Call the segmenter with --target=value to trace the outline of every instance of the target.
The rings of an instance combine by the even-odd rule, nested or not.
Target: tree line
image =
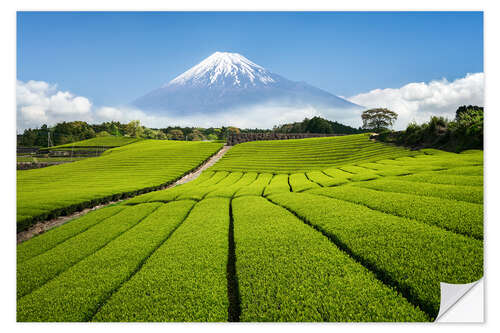
[[[443,117],[432,116],[428,122],[422,124],[418,124],[414,122],[410,123],[405,130],[399,131],[383,130],[379,132],[378,139],[382,141],[415,148],[436,148],[454,152],[458,152],[469,149],[483,149],[484,123],[484,107],[469,105],[463,105],[457,109],[453,121]]]
[[[366,132],[366,130],[361,128],[356,129],[356,128],[339,123],[335,121],[331,121],[317,116],[310,119],[306,118],[301,122],[297,122],[276,126],[273,127],[273,131],[279,133],[309,133],[332,134],[356,134]]]
[[[199,141],[206,140],[223,140],[231,133],[239,133],[239,129],[235,127],[207,128],[187,127],[178,127],[172,126],[160,129],[150,128],[141,125],[137,119],[128,123],[113,122],[106,122],[99,124],[89,124],[83,121],[62,122],[50,127],[44,124],[39,128],[31,128],[24,130],[23,134],[18,134],[17,139],[18,146],[29,147],[43,147],[60,145],[92,138],[106,136],[124,136],[150,139]]]
[[[356,128],[319,117],[307,118],[300,122],[289,123],[275,126],[271,129],[242,129],[235,127],[208,128],[171,126],[164,128],[149,128],[141,125],[138,119],[126,124],[114,121],[97,124],[89,124],[83,121],[63,122],[50,127],[44,125],[35,129],[26,129],[23,134],[18,135],[18,146],[29,147],[44,147],[65,144],[101,136],[125,136],[150,139],[199,141],[208,140],[226,140],[229,135],[241,133],[310,133],[333,134],[355,134],[367,132],[377,132],[379,140],[412,147],[432,147],[450,150],[477,149],[483,149],[483,122],[484,112],[483,107],[468,105],[458,107],[454,120],[433,116],[428,123],[420,124],[410,123],[404,131],[394,131],[390,129],[398,117],[397,113],[385,108],[377,108],[364,111],[361,115],[363,126]]]
[[[319,117],[315,117],[311,119],[306,118],[300,122],[275,126],[271,129],[242,129],[232,126],[216,128],[212,127],[208,128],[171,126],[163,128],[149,128],[141,125],[138,119],[127,123],[122,123],[115,121],[98,124],[90,124],[83,121],[62,122],[50,127],[44,124],[39,128],[24,130],[23,134],[19,134],[17,140],[18,146],[29,147],[45,147],[65,144],[101,136],[125,136],[150,139],[199,141],[208,140],[226,140],[230,134],[247,133],[268,133],[272,132],[285,133],[326,133],[353,134],[362,132],[363,130],[344,125],[334,121],[330,121]]]

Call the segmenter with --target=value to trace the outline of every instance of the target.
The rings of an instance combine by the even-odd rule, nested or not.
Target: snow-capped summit
[[[168,116],[178,116],[209,115],[224,112],[240,112],[241,108],[266,106],[278,109],[289,109],[311,108],[326,116],[332,116],[332,110],[339,111],[343,113],[348,110],[359,110],[363,108],[330,93],[302,82],[294,82],[270,71],[237,53],[216,52],[207,58],[161,87],[135,100],[132,105],[141,109]]]
[[[275,81],[272,74],[262,67],[254,63],[238,53],[220,52],[216,52],[198,64],[182,74],[178,76],[164,86],[177,85],[210,86],[235,86],[242,87],[255,86],[259,84],[267,84]]]

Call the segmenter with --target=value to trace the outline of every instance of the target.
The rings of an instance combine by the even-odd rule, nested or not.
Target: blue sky
[[[429,13],[244,13],[218,12],[206,13],[81,13],[19,12],[17,16],[17,79],[24,81],[34,80],[57,84],[59,89],[87,97],[95,105],[115,105],[127,103],[172,79],[216,51],[236,52],[272,71],[295,81],[303,81],[341,96],[351,96],[378,88],[397,88],[412,82],[427,82],[444,78],[452,81],[471,73],[483,72],[483,16],[481,12]]]

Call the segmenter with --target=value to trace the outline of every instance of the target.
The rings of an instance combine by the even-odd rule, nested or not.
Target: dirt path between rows
[[[196,170],[186,175],[174,183],[165,187],[164,188],[164,189],[176,186],[182,184],[186,183],[195,179],[201,174],[201,172],[215,164],[232,146],[224,146],[218,153],[211,157],[208,161],[203,164]]]
[[[28,229],[17,234],[17,244],[25,241],[37,235],[45,232],[55,227],[63,224],[76,218],[84,215],[91,211],[96,210],[116,203],[127,199],[121,199],[123,200],[114,201],[92,207],[93,208],[87,208],[81,211],[65,216],[60,216],[51,220],[41,221],[32,226]],[[219,152],[214,155],[197,169],[171,184],[158,189],[156,191],[170,188],[182,184],[186,183],[195,179],[205,170],[215,164],[232,146],[224,146]]]

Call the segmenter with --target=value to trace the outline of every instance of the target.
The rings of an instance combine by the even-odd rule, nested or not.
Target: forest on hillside
[[[455,152],[459,152],[470,149],[483,149],[484,131],[484,107],[469,105],[463,105],[457,109],[453,121],[443,117],[432,116],[428,122],[420,124],[413,122],[409,124],[405,130],[399,131],[384,130],[376,137],[381,141],[409,147],[414,149],[427,148],[435,148]]]

